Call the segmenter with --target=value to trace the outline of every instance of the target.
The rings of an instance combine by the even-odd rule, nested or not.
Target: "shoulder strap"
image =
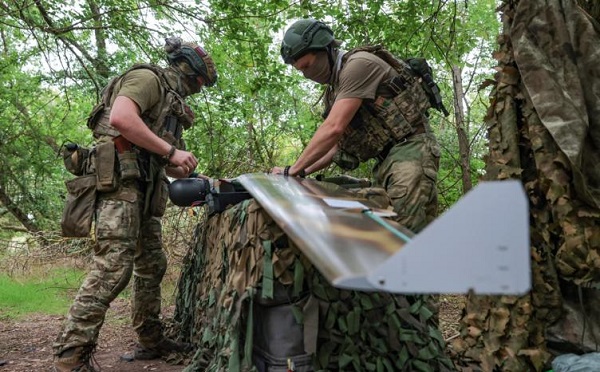
[[[397,71],[404,69],[408,66],[415,74],[422,78],[422,86],[428,96],[431,106],[441,112],[446,116],[450,115],[443,103],[440,88],[434,80],[432,70],[425,58],[410,58],[403,60],[396,57],[381,45],[368,45],[349,50],[344,56],[343,63],[352,55],[358,52],[364,51],[375,55],[388,64]]]
[[[431,105],[446,116],[450,115],[443,103],[439,87],[433,78],[433,72],[425,58],[409,58],[405,60],[410,66],[412,70],[422,77],[425,84],[424,88],[428,95],[429,96]]]
[[[150,70],[152,72],[158,77],[160,84],[165,90],[165,91],[169,91],[178,96],[177,92],[172,89],[168,83],[164,75],[164,71],[159,67],[151,64],[145,63],[139,63],[135,64],[125,71],[116,77],[112,78],[105,88],[101,91],[101,100],[104,104],[108,106],[110,98],[114,90],[116,83],[121,79],[128,73],[135,70],[144,69]]]

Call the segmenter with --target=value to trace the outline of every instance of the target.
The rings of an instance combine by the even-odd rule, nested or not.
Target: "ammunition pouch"
[[[62,235],[66,237],[87,237],[89,234],[94,213],[96,200],[96,191],[97,183],[95,174],[91,174],[75,178],[66,182],[67,193],[68,192],[66,201],[61,220]]]
[[[386,104],[386,106],[381,108],[378,115],[382,123],[386,126],[395,142],[399,142],[413,133],[417,127],[422,125],[424,120],[423,114],[419,107],[413,103],[411,96],[412,93],[408,90],[404,90],[397,95]]]
[[[348,126],[340,141],[340,149],[362,161],[376,157],[391,140],[390,131],[375,117],[366,108],[364,104],[358,111]]]
[[[117,154],[119,165],[120,176],[122,181],[137,179],[141,178],[141,174],[138,162],[138,158],[137,153],[133,150],[128,150],[130,151],[117,152]]]
[[[115,191],[118,187],[118,179],[115,170],[116,152],[114,144],[111,140],[97,145],[93,150],[95,170],[97,182],[97,192],[110,192]]]
[[[332,161],[338,166],[343,169],[348,171],[356,169],[360,164],[360,160],[355,156],[342,150],[338,150],[333,156]]]
[[[160,137],[170,144],[176,145],[180,141],[182,134],[183,130],[183,126],[180,122],[176,116],[170,115],[166,115],[164,123],[163,130]]]
[[[149,164],[147,172],[148,176],[146,187],[144,206],[144,216],[162,217],[165,213],[169,195],[169,188],[168,190],[169,181],[166,175],[163,167],[156,158],[156,156],[150,156]]]

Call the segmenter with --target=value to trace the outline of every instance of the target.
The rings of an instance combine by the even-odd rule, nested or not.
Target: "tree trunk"
[[[106,44],[107,38],[106,32],[103,27],[102,16],[101,17],[102,11],[95,1],[88,0],[88,4],[96,27],[94,31],[97,52],[96,57],[92,62],[94,65],[96,73],[100,76],[108,80],[110,75],[110,70],[106,63],[108,60],[108,53]]]
[[[460,166],[461,169],[463,194],[466,193],[472,189],[470,157],[471,156],[468,135],[468,128],[465,128],[465,119],[463,101],[464,103],[464,94],[462,82],[462,69],[458,66],[453,66],[452,69],[454,100],[454,106],[456,129],[458,138]]]
[[[13,202],[9,195],[5,191],[4,187],[0,184],[0,203],[6,207],[10,212],[27,230],[27,231],[36,233],[40,231],[37,225],[27,217],[27,214],[20,209],[17,204]]]

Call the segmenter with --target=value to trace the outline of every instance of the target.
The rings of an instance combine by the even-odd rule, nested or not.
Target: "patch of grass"
[[[56,268],[43,273],[24,277],[11,277],[0,273],[0,318],[20,319],[31,313],[38,313],[52,315],[65,314],[72,301],[74,296],[84,277],[85,271],[71,268]]]
[[[85,265],[76,265],[72,261],[66,262],[46,262],[41,265],[29,265],[18,274],[14,274],[16,270],[12,270],[10,275],[3,273],[4,269],[0,266],[0,319],[22,319],[29,314],[66,315],[70,306],[73,302],[74,298],[88,271]],[[171,263],[161,284],[162,290],[162,304],[165,308],[174,304],[179,271],[177,264]],[[132,278],[125,289],[117,297],[130,301],[132,293]]]

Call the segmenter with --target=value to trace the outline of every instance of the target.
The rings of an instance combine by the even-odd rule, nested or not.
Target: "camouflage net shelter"
[[[264,360],[274,365],[268,371],[288,371],[288,357],[294,364],[294,371],[444,371],[455,370],[451,361],[444,353],[444,341],[437,327],[435,312],[426,296],[395,296],[384,293],[366,293],[333,288],[315,269],[258,203],[250,199],[212,216],[198,226],[197,238],[186,259],[180,282],[175,317],[181,338],[192,341],[198,347],[185,371],[249,371],[264,370]]]
[[[486,162],[488,179],[521,179],[530,200],[530,221],[533,288],[530,294],[520,297],[503,296],[497,297],[470,296],[461,323],[461,337],[451,344],[457,360],[473,362],[485,371],[540,371],[548,369],[553,356],[569,352],[582,353],[598,350],[600,339],[600,254],[600,57],[600,29],[598,22],[600,7],[597,1],[581,1],[580,6],[572,0],[504,0],[499,9],[502,15],[503,33],[498,37],[499,47],[495,56],[499,63],[487,119],[490,155]]]

